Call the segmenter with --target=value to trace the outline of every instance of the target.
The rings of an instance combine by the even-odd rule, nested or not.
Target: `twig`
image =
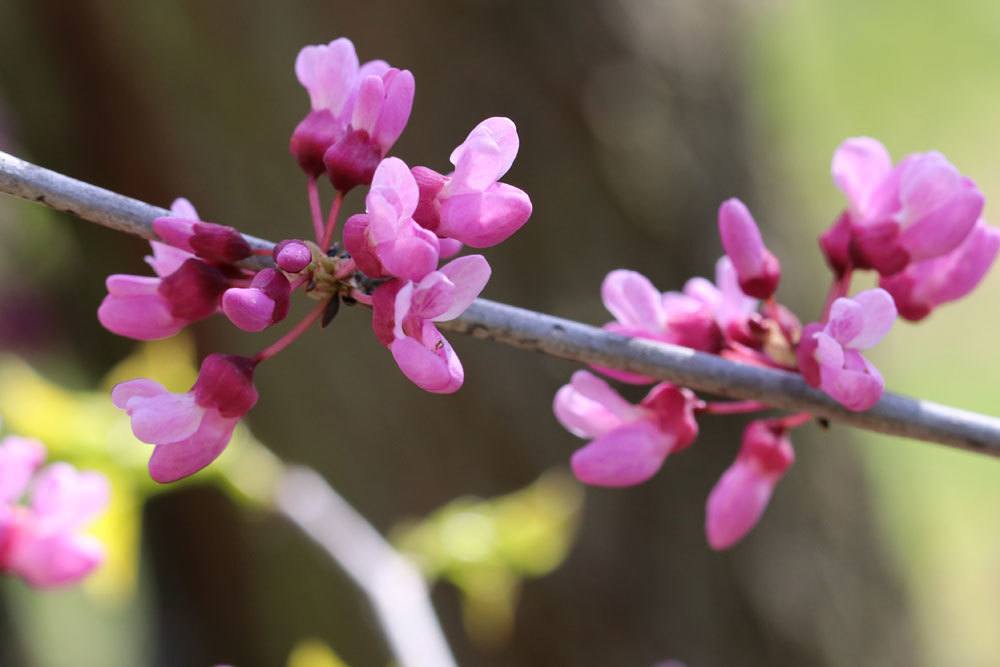
[[[1000,419],[888,393],[870,410],[861,414],[848,411],[821,392],[808,386],[797,374],[745,365],[681,347],[627,338],[588,325],[481,299],[453,322],[443,323],[441,328],[566,359],[638,373],[727,397],[756,400],[796,412],[805,411],[864,429],[938,443],[1000,457]],[[0,152],[0,191],[44,204],[106,227],[154,239],[151,222],[167,211],[79,181]],[[270,241],[246,237],[254,248],[272,248]],[[262,257],[254,259],[266,264],[269,258]]]
[[[398,552],[349,504],[316,472],[304,467],[286,466],[281,474],[275,501],[276,507],[331,556],[355,582],[370,599],[397,662],[404,667],[452,667],[456,665],[434,611],[425,581],[415,566]]]

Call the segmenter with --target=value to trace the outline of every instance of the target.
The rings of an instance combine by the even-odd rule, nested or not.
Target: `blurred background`
[[[551,399],[575,365],[469,339],[452,340],[466,367],[466,385],[452,398],[421,393],[404,378],[372,336],[364,312],[344,311],[330,329],[312,332],[256,376],[261,399],[227,457],[243,457],[178,487],[156,488],[143,476],[144,450],[102,392],[108,382],[145,373],[183,391],[200,356],[215,350],[252,354],[261,342],[217,319],[193,327],[194,336],[146,348],[103,332],[94,316],[108,272],[145,273],[145,243],[35,207],[0,198],[0,408],[7,429],[45,437],[54,455],[111,473],[117,504],[99,529],[113,552],[107,569],[83,588],[40,594],[13,580],[0,580],[0,664],[20,666],[240,665],[311,667],[385,665],[392,660],[368,605],[348,579],[293,527],[226,483],[226,469],[253,468],[260,441],[285,460],[312,465],[379,529],[420,559],[434,579],[433,600],[460,665],[646,665],[673,658],[693,667],[776,665],[997,665],[1000,659],[1000,462],[942,448],[834,427],[796,432],[798,462],[781,484],[762,524],[732,552],[713,554],[703,538],[704,498],[737,451],[741,418],[704,419],[700,441],[645,485],[627,490],[583,489],[564,474],[569,455],[580,444],[551,417]],[[831,152],[843,138],[864,133],[880,138],[894,154],[940,149],[990,197],[1000,196],[996,111],[1000,96],[1000,3],[984,0],[933,3],[802,0],[759,2],[676,0],[445,0],[421,2],[125,1],[0,0],[0,147],[43,165],[162,206],[186,195],[205,218],[273,239],[309,234],[304,179],[286,150],[289,134],[308,106],[291,68],[300,47],[348,35],[364,61],[379,57],[415,72],[418,93],[407,130],[392,152],[409,162],[444,169],[450,152],[482,118],[506,114],[518,124],[522,149],[507,179],[533,196],[534,218],[512,240],[486,253],[495,271],[485,297],[597,324],[608,320],[597,291],[605,272],[621,266],[640,270],[666,291],[711,270],[720,252],[714,214],[721,199],[737,195],[749,203],[786,273],[779,297],[807,320],[818,316],[828,277],[814,239],[844,205],[828,176]],[[980,412],[998,413],[996,330],[1000,278],[995,273],[970,299],[945,307],[919,326],[900,323],[873,355],[891,389]]]

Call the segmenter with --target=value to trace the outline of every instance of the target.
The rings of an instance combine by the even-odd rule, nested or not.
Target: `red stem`
[[[822,315],[821,322],[825,323],[829,317],[830,310],[834,301],[838,298],[845,297],[849,291],[852,278],[852,270],[849,266],[840,278],[835,278],[830,287],[823,310]]]
[[[777,421],[787,430],[797,428],[805,424],[814,419],[814,415],[808,412],[802,412],[787,416]]]
[[[699,411],[708,414],[724,415],[743,414],[762,411],[771,409],[771,406],[754,400],[746,400],[742,401],[721,401],[707,402],[703,404]]]
[[[334,232],[336,228],[337,222],[344,197],[344,193],[338,190],[335,195],[327,220],[325,230],[321,238],[320,247],[324,250],[328,250],[330,246]]]
[[[295,327],[275,342],[257,354],[253,359],[257,363],[269,359],[281,352],[302,335],[323,313],[327,305],[327,301],[323,301],[307,314],[305,318],[298,323]]]
[[[317,243],[321,243],[323,236],[323,225],[320,200],[319,196],[317,179],[310,175],[307,182],[307,188],[311,215],[314,228],[315,238]]]

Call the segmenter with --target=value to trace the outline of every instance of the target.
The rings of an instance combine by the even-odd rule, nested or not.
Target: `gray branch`
[[[459,319],[441,324],[444,329],[561,358],[635,372],[702,391],[738,399],[755,399],[786,410],[804,411],[864,429],[948,445],[1000,457],[1000,419],[886,392],[877,405],[863,414],[848,411],[821,392],[808,386],[798,374],[750,366],[677,346],[627,338],[588,325],[485,300],[479,298]],[[146,238],[155,238],[150,223],[166,211],[0,153],[0,191],[68,212],[87,221]],[[273,247],[269,241],[246,237],[255,248]]]

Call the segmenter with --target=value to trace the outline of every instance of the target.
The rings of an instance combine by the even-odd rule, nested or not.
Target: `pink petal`
[[[197,405],[193,393],[177,394],[167,392],[151,396],[133,395],[126,400],[124,409],[132,419],[132,431],[139,440],[151,444],[163,444],[176,442],[186,439],[196,432],[205,414],[205,409]]]
[[[353,44],[347,38],[340,38],[327,45],[307,46],[299,52],[295,65],[295,71],[300,83],[308,90],[313,110],[327,109],[337,116],[345,111],[345,104],[352,94],[355,79],[358,73],[358,60]]]
[[[438,266],[438,241],[435,234],[418,226],[410,219],[395,239],[381,243],[375,247],[375,253],[386,271],[390,274],[405,280],[419,281]]]
[[[445,311],[454,299],[455,287],[454,283],[440,271],[433,271],[428,274],[415,285],[408,310],[403,316],[410,315],[422,319],[431,319]]]
[[[440,221],[436,231],[441,235],[450,237],[476,248],[487,248],[502,242],[510,237],[526,223],[532,212],[532,204],[527,194],[515,187],[502,183],[495,183],[484,191],[449,195],[441,201],[439,213]]]
[[[390,157],[380,162],[373,176],[369,197],[377,193],[393,206],[397,218],[407,218],[413,214],[419,200],[419,189],[410,170],[404,162],[398,158]]]
[[[557,392],[553,404],[553,409],[556,417],[565,428],[575,435],[585,438],[596,438],[604,435],[628,422],[641,418],[645,412],[629,403],[624,399],[604,381],[588,372],[581,370],[574,373],[570,384],[564,386]]]
[[[845,351],[841,344],[824,332],[817,332],[811,337],[815,344],[813,356],[816,362],[823,366],[835,368],[843,368],[845,356]]]
[[[185,251],[167,244],[162,243],[155,241],[150,242],[153,254],[144,258],[158,276],[163,277],[170,275],[180,268],[185,261],[193,257],[191,253]]]
[[[865,317],[862,305],[854,299],[843,297],[835,300],[830,309],[829,319],[824,330],[826,334],[830,336],[840,344],[845,346],[863,331]]]
[[[197,431],[187,439],[169,444],[161,444],[155,448],[149,462],[149,472],[153,480],[160,483],[169,483],[190,476],[212,463],[224,450],[230,440],[239,418],[224,418],[215,410],[208,410]]]
[[[109,501],[110,489],[107,479],[102,474],[92,471],[78,471],[71,465],[60,462],[46,467],[38,477],[32,491],[31,506],[34,511],[36,520],[41,521],[47,530],[69,530],[82,527],[92,520],[106,508]]]
[[[757,225],[745,204],[737,198],[732,198],[723,202],[718,211],[718,225],[722,244],[726,254],[730,259],[738,275],[743,276],[750,276],[758,274],[764,269],[764,256],[767,251]]]
[[[464,142],[451,153],[450,161],[456,168],[471,145],[488,146],[495,147],[495,151],[488,151],[496,154],[497,158],[494,165],[492,181],[497,180],[507,172],[515,159],[519,148],[519,141],[515,124],[509,119],[505,117],[492,117],[483,121],[472,130]]]
[[[845,342],[845,346],[855,349],[867,349],[877,344],[890,330],[897,317],[897,309],[891,296],[885,289],[877,288],[858,293],[851,299],[861,306],[862,324],[860,331],[853,337]]]
[[[770,475],[764,475],[755,463],[737,460],[722,476],[709,495],[706,506],[706,534],[710,547],[716,550],[728,549],[743,538],[757,524],[769,502],[777,479]]]
[[[619,323],[627,327],[654,332],[662,330],[666,319],[662,304],[662,295],[645,276],[633,271],[623,270],[615,270],[608,274],[602,283],[601,292],[603,303]]]
[[[109,293],[104,299],[98,309],[98,319],[104,327],[116,334],[140,340],[154,340],[170,337],[182,329],[188,323],[173,316],[169,303],[159,293],[160,279],[123,275],[111,275],[106,282]]]
[[[837,367],[820,364],[821,382],[820,386],[822,390],[850,410],[857,411],[867,410],[877,403],[884,391],[884,382],[877,370],[858,353],[849,349],[845,355],[845,367]]]
[[[273,324],[273,317],[276,303],[261,290],[256,288],[231,288],[224,293],[222,301],[222,309],[227,318],[237,327],[247,332],[260,332]]]
[[[847,196],[852,211],[857,215],[864,215],[869,209],[872,198],[879,186],[892,170],[892,162],[889,153],[881,143],[874,139],[866,137],[856,137],[844,141],[835,152],[831,168],[833,179],[838,188]]]
[[[431,322],[425,322],[423,332],[423,342],[407,337],[395,341],[390,345],[390,349],[397,364],[406,377],[422,389],[435,393],[452,393],[459,389],[464,379],[464,372],[460,362],[447,340],[442,337]]]
[[[582,482],[596,486],[615,487],[631,486],[646,481],[659,470],[669,452],[673,439],[659,430],[652,420],[642,420],[620,426],[573,453],[571,465],[575,475]]]
[[[934,306],[964,297],[978,285],[995,260],[1000,249],[1000,231],[981,222],[975,228],[955,251],[940,259],[926,262],[925,277],[916,291]]]
[[[104,561],[104,547],[92,536],[74,534],[70,532],[36,533],[29,530],[16,538],[8,559],[8,567],[31,585],[40,588],[50,588],[75,583],[96,569]]]
[[[152,380],[143,378],[133,380],[120,383],[114,386],[111,393],[111,398],[112,402],[118,409],[126,410],[129,400],[135,397],[146,398],[162,395],[169,393],[161,384]]]
[[[382,78],[378,76],[369,76],[361,81],[351,119],[351,126],[355,129],[365,130],[370,136],[381,113],[385,98],[385,93]]]
[[[379,117],[373,129],[372,135],[374,140],[382,147],[383,154],[389,150],[399,137],[407,124],[412,108],[415,90],[415,82],[412,74],[409,70],[397,71],[393,70],[385,75],[388,79],[385,83],[385,100]]]
[[[450,306],[442,313],[434,317],[434,321],[446,321],[454,319],[463,313],[475,300],[484,288],[491,275],[491,268],[486,259],[480,255],[470,255],[453,260],[438,270],[452,281],[454,289]]]
[[[191,202],[185,198],[178,198],[173,201],[170,209],[173,217],[181,218],[194,221],[200,220],[197,211]]]
[[[34,472],[45,459],[46,452],[44,445],[37,440],[13,436],[9,436],[0,441],[0,505],[17,501],[26,489]]]
[[[920,218],[904,229],[900,235],[899,242],[908,252],[912,260],[917,260],[939,256],[954,250],[969,235],[983,209],[984,201],[982,194],[978,190],[964,187],[939,206]]]

